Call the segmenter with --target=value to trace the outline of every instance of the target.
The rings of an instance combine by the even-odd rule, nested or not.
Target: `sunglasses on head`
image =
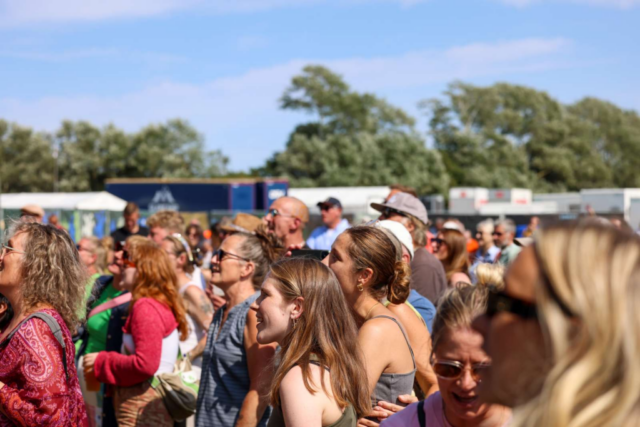
[[[448,360],[442,360],[438,361],[435,361],[432,365],[435,374],[439,377],[446,380],[457,380],[462,376],[465,370],[465,365],[458,361]],[[491,364],[486,362],[471,365],[471,374],[475,382],[481,382],[481,372],[491,366]]]

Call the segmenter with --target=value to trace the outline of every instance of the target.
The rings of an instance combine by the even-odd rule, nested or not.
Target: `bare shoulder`
[[[201,288],[196,285],[190,285],[192,286],[188,286],[184,293],[184,297],[194,302],[199,302],[200,298],[204,296],[206,297],[205,293],[204,292]]]
[[[394,333],[399,330],[396,323],[388,317],[390,317],[398,321],[400,320],[392,313],[390,313],[382,317],[377,317],[369,320],[362,325],[359,332],[359,336],[373,339],[387,337],[390,333]]]
[[[319,397],[318,395],[323,393],[311,393],[304,384],[303,376],[301,367],[296,365],[286,373],[282,380],[280,393],[286,392],[290,392],[300,396],[315,397]],[[322,390],[320,382],[322,380],[321,373],[322,368],[314,364],[309,365],[310,382],[313,388],[317,390]],[[325,383],[328,379],[329,373],[325,373]]]

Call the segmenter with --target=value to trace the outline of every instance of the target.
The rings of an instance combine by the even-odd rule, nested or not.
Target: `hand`
[[[373,421],[363,418],[359,419],[358,418],[357,427],[378,427],[380,424],[377,422]]]
[[[94,369],[95,361],[99,353],[92,353],[84,355],[83,360],[83,369],[86,371],[93,371]]]

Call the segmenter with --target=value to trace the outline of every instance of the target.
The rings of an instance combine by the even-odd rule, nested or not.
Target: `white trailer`
[[[528,189],[512,188],[514,189],[493,189],[489,190],[489,203],[507,203],[519,205],[529,205],[532,201],[532,191]]]
[[[449,213],[454,215],[475,214],[479,211],[482,206],[487,204],[489,200],[489,191],[487,188],[473,187],[454,187],[449,190]]]
[[[598,214],[618,214],[622,215],[632,228],[636,229],[640,222],[640,188],[626,188],[624,189],[591,189],[581,190],[581,209],[584,213],[592,211]]]
[[[380,213],[370,208],[370,203],[382,203],[391,190],[386,186],[378,187],[336,187],[314,188],[290,188],[287,195],[300,199],[307,206],[311,214],[319,214],[319,209],[316,204],[330,197],[334,197],[340,201],[343,207],[343,213],[348,214],[352,214],[358,218],[365,215],[377,218]]]

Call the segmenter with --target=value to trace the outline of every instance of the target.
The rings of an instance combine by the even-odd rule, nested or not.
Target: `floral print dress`
[[[66,348],[67,371],[64,369],[61,346],[45,322],[37,318],[32,318],[22,324],[8,343],[0,343],[0,381],[5,384],[0,391],[0,427],[9,426],[63,426],[67,427],[88,426],[88,421],[74,362],[74,346],[72,342],[71,335],[62,318],[54,309],[40,310],[54,317],[61,327]]]

